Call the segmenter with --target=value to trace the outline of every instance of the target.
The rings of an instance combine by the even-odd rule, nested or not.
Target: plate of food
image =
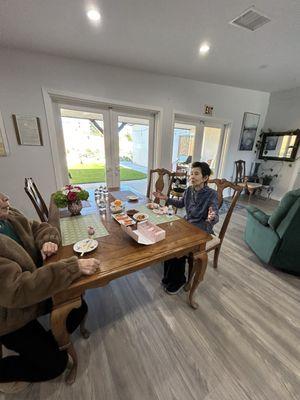
[[[163,215],[167,214],[168,208],[167,206],[164,206],[160,207],[156,209],[151,210],[154,211],[152,212],[158,215]]]
[[[131,210],[127,210],[126,213],[129,217],[132,217],[139,212],[138,210],[134,209],[129,209]]]
[[[139,197],[134,195],[131,195],[127,196],[127,198],[129,202],[133,202],[138,201]]]
[[[73,249],[76,252],[81,253],[82,256],[85,252],[86,253],[90,252],[94,250],[98,247],[98,243],[96,240],[92,239],[84,239],[79,241],[74,244]]]
[[[148,220],[149,216],[147,214],[138,212],[139,213],[137,213],[133,215],[133,219],[137,221],[138,222],[140,222]]]
[[[159,208],[159,204],[151,202],[152,203],[148,203],[146,204],[147,208],[151,209],[152,210],[157,209]]]
[[[126,214],[122,213],[123,214],[119,214],[113,215],[113,218],[118,222],[123,225],[127,226],[134,225],[135,223],[135,221]]]
[[[112,202],[111,201],[110,208],[111,212],[114,213],[120,213],[124,211],[124,203],[120,200],[116,200]]]

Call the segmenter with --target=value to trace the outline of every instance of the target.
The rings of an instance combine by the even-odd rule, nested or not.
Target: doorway
[[[88,189],[95,188],[100,185],[105,185],[110,188],[124,188],[146,194],[148,172],[153,166],[154,138],[154,115],[126,110],[126,113],[113,108],[103,109],[88,109],[84,107],[79,107],[60,105],[59,109],[62,129],[67,172],[70,183],[83,185]]]
[[[216,178],[219,174],[221,153],[223,142],[225,127],[223,124],[218,124],[211,121],[202,121],[187,117],[175,117],[173,135],[172,168],[175,172],[178,167],[184,165],[189,167],[193,161],[203,161],[207,162],[212,170],[211,178]]]

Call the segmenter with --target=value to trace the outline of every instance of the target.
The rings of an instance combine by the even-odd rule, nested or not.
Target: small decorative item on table
[[[89,226],[87,230],[88,235],[89,239],[93,239],[94,233],[95,235],[95,229],[91,226]]]
[[[72,216],[80,214],[82,207],[82,200],[87,200],[90,194],[85,190],[84,190],[79,186],[67,185],[58,191],[54,195],[54,201],[58,208],[63,208],[68,207],[69,212]]]

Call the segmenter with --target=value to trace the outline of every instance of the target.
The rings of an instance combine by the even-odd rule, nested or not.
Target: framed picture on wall
[[[12,115],[16,133],[17,139],[19,145],[38,146],[42,146],[43,144],[41,131],[40,120],[38,117],[30,116],[23,116],[14,114]]]
[[[276,150],[277,145],[278,141],[278,136],[269,136],[271,137],[267,137],[266,140],[265,150],[271,151]]]
[[[252,151],[254,144],[257,131],[259,123],[260,116],[261,115],[248,112],[245,112],[244,114],[242,126],[240,142],[239,146],[239,150],[248,151]]]
[[[6,135],[3,121],[1,113],[0,114],[0,156],[6,156],[9,154],[9,150],[8,143]]]

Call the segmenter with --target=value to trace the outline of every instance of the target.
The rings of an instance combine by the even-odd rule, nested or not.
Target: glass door
[[[174,129],[173,143],[172,160],[172,170],[175,171],[185,166],[188,168],[192,161],[194,152],[196,132],[200,129],[197,123],[194,124],[176,121],[175,120]]]
[[[60,107],[61,122],[63,134],[66,163],[70,183],[83,185],[88,188],[96,187],[102,184],[110,186],[112,179],[111,148],[109,130],[109,118],[108,111],[104,110],[91,111],[81,107],[81,108],[66,106]]]
[[[175,118],[173,138],[172,163],[172,170],[177,171],[180,169],[188,169],[193,161],[204,161],[209,164],[213,172],[212,177],[213,178],[217,177],[219,171],[221,152],[223,141],[224,126],[219,124],[215,124],[212,122],[202,121],[198,121],[194,118],[182,117]]]
[[[112,126],[115,131],[114,138],[115,165],[114,170],[114,183],[116,187],[120,187],[124,190],[133,190],[146,195],[149,172],[153,165],[154,139],[154,116],[140,115],[125,113],[121,113],[112,111]]]
[[[208,163],[212,171],[211,178],[217,178],[218,176],[220,162],[222,142],[223,132],[223,127],[206,126],[206,124],[203,129],[203,136],[201,156],[201,161],[204,161]]]

